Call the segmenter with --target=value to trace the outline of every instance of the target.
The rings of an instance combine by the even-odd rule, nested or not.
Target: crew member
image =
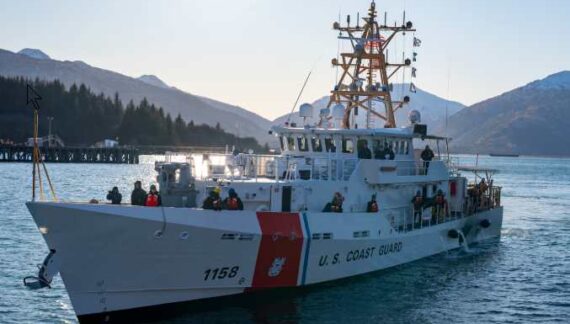
[[[222,202],[220,196],[220,191],[221,191],[219,187],[216,187],[210,191],[209,196],[204,200],[202,208],[205,209],[220,211],[222,208]]]
[[[150,207],[155,207],[160,206],[162,205],[161,201],[161,197],[155,185],[151,185],[145,201],[145,206]]]
[[[422,151],[421,155],[421,159],[423,160],[425,167],[425,174],[427,175],[428,170],[430,163],[430,161],[434,158],[434,154],[429,145],[426,145],[424,150]]]
[[[436,210],[436,214],[439,219],[442,220],[441,218],[445,215],[445,207],[446,203],[444,195],[441,189],[440,188],[437,192],[436,196],[434,198],[434,205]]]
[[[411,201],[413,205],[415,223],[419,225],[421,223],[422,219],[422,215],[424,200],[422,194],[420,190],[418,190],[415,195],[412,199]]]
[[[386,155],[383,145],[377,145],[374,151],[374,153],[375,159],[384,160],[385,158],[385,153]]]
[[[387,155],[389,160],[394,160],[395,158],[395,153],[393,149],[392,150],[392,145],[391,145],[387,143],[385,145],[385,151],[384,155],[386,156]]]
[[[134,188],[131,195],[131,204],[134,205],[144,206],[147,194],[145,190],[142,187],[141,181],[136,181],[134,184]]]
[[[331,212],[342,213],[343,209],[342,210],[342,205],[344,198],[339,192],[336,192],[333,197],[332,201],[327,203],[324,208],[322,212]]]
[[[370,213],[375,213],[379,211],[378,204],[376,198],[376,194],[373,194],[370,201],[367,204],[367,212]]]
[[[120,204],[122,199],[122,195],[119,192],[118,187],[114,186],[111,191],[109,191],[106,197],[106,199],[111,201],[112,204]]]
[[[480,200],[481,208],[486,208],[487,199],[485,194],[488,189],[488,186],[485,180],[485,178],[481,178],[481,180],[479,184],[478,185],[479,195]]]
[[[360,147],[359,145],[358,154],[358,158],[361,159],[371,159],[372,157],[372,153],[368,146],[367,141],[365,140],[363,141],[362,141]]]
[[[485,178],[482,178],[479,184],[479,189],[481,193],[485,193],[487,191],[488,187],[487,182],[486,184]]]
[[[223,207],[228,210],[243,210],[243,204],[241,200],[233,188],[230,188],[228,193],[228,197],[223,201]]]

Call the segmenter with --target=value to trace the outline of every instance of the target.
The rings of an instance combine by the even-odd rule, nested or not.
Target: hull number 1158
[[[235,266],[230,268],[228,267],[217,268],[207,269],[204,273],[204,281],[219,280],[227,278],[234,278],[237,274],[239,270],[239,266]]]

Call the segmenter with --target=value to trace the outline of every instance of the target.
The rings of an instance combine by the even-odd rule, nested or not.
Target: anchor
[[[37,264],[38,270],[38,276],[28,276],[23,279],[23,282],[25,286],[33,290],[44,288],[46,287],[51,288],[51,283],[54,277],[58,272],[59,264],[59,260],[56,256],[56,250],[51,248],[49,254],[45,258],[42,264]]]

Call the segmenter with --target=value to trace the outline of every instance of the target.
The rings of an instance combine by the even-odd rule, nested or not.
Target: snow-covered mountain
[[[409,84],[394,84],[392,95],[393,99],[398,99],[406,95],[410,96],[410,103],[397,111],[395,114],[397,125],[402,126],[408,124],[408,113],[412,110],[417,110],[421,113],[422,123],[428,124],[428,129],[433,130],[437,129],[445,124],[446,110],[447,108],[447,116],[451,116],[465,107],[463,104],[457,102],[444,99],[428,92],[422,90],[416,87],[416,92],[412,94],[409,90]],[[325,108],[329,101],[329,96],[325,96],[312,103],[314,107],[314,118],[308,122],[313,123],[318,122],[318,113],[320,109]],[[360,109],[357,121],[358,125],[365,125],[366,112]],[[294,112],[290,121],[298,124],[302,124],[302,119],[298,116],[298,112]],[[273,123],[282,124],[289,118],[288,114],[275,119]],[[375,116],[374,127],[383,127],[384,122]],[[384,107],[379,105],[375,108],[379,111],[383,111]]]
[[[24,48],[18,52],[18,54],[27,56],[28,57],[35,59],[43,60],[47,60],[51,59],[49,56],[42,51],[38,49]]]
[[[143,75],[137,78],[137,79],[150,85],[156,86],[162,88],[170,88],[170,86],[166,84],[166,83],[156,76],[154,75]]]
[[[188,122],[192,120],[197,124],[206,124],[214,127],[218,122],[221,127],[229,133],[255,137],[261,143],[272,143],[276,140],[267,133],[271,125],[270,121],[258,115],[239,107],[201,97],[170,87],[155,76],[144,76],[140,79],[134,78],[111,71],[91,66],[81,61],[62,61],[50,59],[48,55],[38,50],[23,49],[20,54],[0,49],[0,75],[14,77],[38,78],[45,80],[59,80],[68,87],[74,84],[84,84],[97,93],[101,92],[108,96],[118,93],[121,100],[125,103],[131,100],[138,103],[146,97],[148,101],[164,108],[164,110],[174,116],[180,113],[183,118]]]

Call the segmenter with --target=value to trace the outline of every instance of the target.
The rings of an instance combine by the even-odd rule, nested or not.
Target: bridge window
[[[308,146],[308,142],[306,138],[307,137],[302,136],[298,136],[297,139],[298,147],[299,151],[305,152],[308,151],[309,147]]]
[[[349,138],[343,138],[342,141],[342,152],[345,153],[354,153],[354,144],[353,139]]]
[[[336,152],[336,146],[332,137],[329,136],[325,138],[325,148],[327,152]]]
[[[286,138],[282,136],[280,136],[279,139],[280,146],[282,151],[285,151],[286,147]]]
[[[403,152],[402,154],[408,155],[409,153],[409,141],[405,140],[407,141],[403,141]]]
[[[384,159],[385,151],[385,138],[380,138],[378,139],[374,139],[372,144],[372,148],[374,155],[375,159]]]
[[[311,139],[312,148],[313,152],[322,152],[322,146],[320,140],[320,138],[316,136],[313,136]]]
[[[295,141],[293,137],[292,136],[288,136],[290,137],[287,137],[287,146],[289,151],[295,151]]]

